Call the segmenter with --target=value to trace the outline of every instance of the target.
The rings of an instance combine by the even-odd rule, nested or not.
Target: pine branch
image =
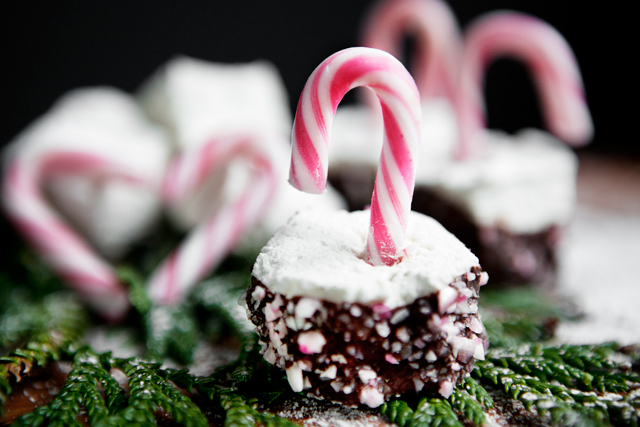
[[[123,421],[130,425],[135,424],[140,425],[151,424],[155,422],[156,409],[163,409],[174,421],[187,427],[208,426],[207,420],[198,407],[187,397],[182,394],[170,383],[158,373],[159,365],[135,361],[120,361],[113,363],[122,370],[128,378],[130,396],[128,400],[128,406],[122,409],[115,414],[112,422]]]
[[[254,368],[262,358],[258,350],[258,339],[254,331],[254,327],[248,319],[244,308],[238,304],[248,285],[249,276],[241,273],[227,273],[227,274],[213,278],[202,283],[196,290],[191,298],[194,303],[202,307],[208,312],[221,318],[231,327],[233,333],[240,340],[240,352],[237,360],[218,372],[218,374],[228,374],[236,382],[248,382],[252,380]]]
[[[468,377],[463,380],[462,386],[467,392],[467,393],[475,398],[477,402],[485,408],[494,408],[494,402],[489,394],[473,377]]]
[[[504,351],[489,352],[485,361],[477,362],[473,374],[481,383],[490,384],[500,389],[510,397],[521,401],[527,409],[535,409],[541,417],[548,416],[553,423],[560,425],[608,425],[612,422],[616,425],[637,425],[637,421],[640,416],[640,405],[637,405],[637,396],[640,392],[640,376],[629,369],[629,364],[615,362],[609,356],[620,348],[615,343],[596,346],[577,346],[543,347],[539,345],[524,346],[510,352]]]
[[[163,377],[159,365],[145,362],[117,359],[111,359],[109,354],[98,355],[86,349],[76,355],[72,369],[62,389],[52,402],[35,410],[17,420],[15,425],[24,427],[81,425],[77,419],[78,412],[85,409],[90,425],[104,427],[108,426],[155,425],[157,411],[162,410],[175,422],[187,427],[200,427],[207,426],[208,422],[198,407]],[[109,372],[112,367],[121,369],[128,379],[129,395],[125,399],[125,393]]]
[[[62,389],[52,402],[47,405],[37,408],[33,412],[22,417],[16,421],[13,425],[36,427],[46,423],[47,426],[83,425],[76,419],[81,408],[85,409],[91,425],[96,425],[100,423],[112,412],[121,406],[124,402],[124,391],[105,369],[105,356],[99,356],[85,348],[76,354],[73,367]],[[105,394],[108,403],[106,405],[101,392]]]
[[[220,401],[222,406],[226,412],[224,427],[253,427],[259,423],[267,427],[295,427],[298,425],[290,421],[265,412],[260,412],[255,409],[257,406],[257,399],[251,399],[248,400],[238,394],[230,393],[221,394]]]
[[[233,372],[236,368],[225,367],[217,372],[218,378],[199,378],[191,376],[184,370],[169,370],[163,371],[169,380],[191,392],[194,390],[213,401],[218,402],[225,412],[225,427],[253,426],[258,423],[270,427],[296,427],[295,423],[271,414],[256,410],[258,402],[265,402],[264,396],[269,394],[274,385],[264,381],[262,378],[249,384],[245,382],[240,383],[229,378],[228,373]],[[259,397],[248,397],[256,390],[260,391]],[[242,384],[246,387],[238,387]]]
[[[272,401],[283,392],[288,386],[285,382],[283,373],[270,365],[263,366],[259,373],[255,371],[261,357],[258,350],[257,335],[253,334],[245,336],[246,340],[241,347],[238,359],[230,364],[220,368],[209,378],[197,378],[190,375],[184,370],[178,371],[166,370],[165,375],[174,383],[190,391],[194,389],[211,400],[219,403],[226,413],[225,418],[225,427],[253,426],[260,422],[263,426],[284,427],[293,427],[297,424],[271,414],[256,410],[258,402]]]
[[[71,360],[74,352],[73,347],[83,333],[87,323],[86,313],[77,299],[66,293],[56,293],[47,296],[39,302],[32,302],[14,294],[11,306],[0,320],[0,335],[3,347],[15,347],[4,356],[0,358],[0,409],[12,391],[11,380],[11,374],[18,382],[25,375],[30,373],[35,367],[44,367],[52,362],[65,358]]]
[[[192,313],[187,306],[154,306],[144,316],[143,322],[145,331],[147,353],[145,355],[145,359],[161,361],[168,355],[180,363],[186,365],[192,362],[194,352],[197,346],[199,337],[199,327]]]
[[[414,412],[407,403],[401,400],[395,400],[393,401],[385,402],[382,406],[380,411],[391,423],[395,423],[400,427],[409,427],[413,425],[412,422]]]
[[[49,294],[39,301],[30,300],[25,294],[14,293],[10,296],[8,309],[0,319],[0,348],[18,347],[22,344],[30,342],[50,342],[54,343],[69,342],[79,339],[85,329],[87,322],[87,314],[78,300],[70,294],[65,292]]]
[[[462,427],[462,426],[448,401],[438,398],[423,398],[417,405],[415,410],[412,410],[406,402],[398,400],[385,403],[381,408],[381,413],[387,417],[389,421],[396,424],[400,427],[422,427],[439,426]]]
[[[462,384],[457,387],[449,398],[449,402],[452,408],[462,414],[465,419],[471,420],[474,425],[481,425],[485,420],[485,409],[493,407],[493,401],[487,392],[471,377],[464,379]]]

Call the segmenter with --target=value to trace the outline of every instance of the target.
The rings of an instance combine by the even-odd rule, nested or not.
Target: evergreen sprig
[[[434,427],[438,426],[457,427],[463,427],[450,404],[446,399],[425,397],[419,402],[414,410],[405,402],[401,400],[390,401],[384,404],[381,408],[381,413],[387,417],[389,421],[396,424],[400,427]]]
[[[158,364],[128,359],[112,359],[109,354],[96,354],[86,348],[76,354],[72,369],[61,391],[51,403],[37,408],[32,412],[18,419],[13,425],[20,427],[59,426],[69,426],[82,425],[78,420],[78,414],[85,410],[89,425],[103,427],[155,425],[157,413],[161,411],[177,423],[187,427],[199,427],[208,425],[207,419],[196,405],[169,382]],[[128,379],[129,390],[127,394],[109,373],[112,368],[120,369]]]
[[[480,383],[495,387],[514,399],[520,400],[528,410],[535,409],[541,417],[548,416],[553,423],[559,425],[624,425],[637,426],[640,415],[640,407],[637,403],[636,391],[640,389],[640,376],[632,371],[628,363],[616,363],[609,356],[620,348],[614,344],[605,344],[598,346],[583,346],[567,345],[556,347],[536,345],[526,345],[511,351],[499,350],[488,354],[487,359],[476,363],[476,368],[473,373]]]
[[[106,425],[154,425],[157,409],[162,409],[176,422],[187,427],[208,426],[208,421],[204,415],[191,399],[181,393],[159,373],[159,364],[148,364],[143,361],[116,361],[115,365],[123,370],[128,379],[129,393],[128,405],[112,417],[112,424]]]
[[[28,300],[25,296],[15,292],[11,297],[12,304],[0,319],[0,337],[1,345],[7,353],[0,358],[0,411],[6,399],[12,391],[12,377],[19,382],[22,376],[28,374],[36,367],[43,367],[54,361],[60,360],[64,358],[71,360],[74,346],[81,336],[87,324],[87,314],[77,299],[68,293],[56,293],[48,295],[41,300],[36,302]]]
[[[190,298],[192,304],[201,307],[208,312],[215,314],[223,319],[231,329],[233,334],[240,337],[248,337],[253,335],[254,327],[247,317],[245,309],[239,304],[239,300],[247,289],[250,283],[250,275],[247,273],[235,272],[230,272],[212,278],[203,282],[195,289]]]
[[[22,417],[15,422],[14,426],[35,427],[45,423],[49,426],[78,426],[82,425],[78,420],[78,415],[81,409],[85,410],[90,425],[103,425],[104,420],[125,402],[124,391],[106,369],[108,369],[108,355],[97,355],[86,347],[76,354],[72,369],[62,389],[52,402],[47,405],[36,408],[33,412]],[[102,395],[106,396],[106,402]]]
[[[0,348],[7,349],[16,348],[24,345],[29,342],[50,342],[54,343],[71,342],[80,338],[85,329],[87,322],[87,316],[86,312],[78,300],[72,294],[65,292],[56,292],[38,300],[29,299],[25,293],[15,292],[10,295],[8,303],[9,307],[0,319]]]
[[[235,382],[244,383],[251,381],[255,367],[262,357],[259,353],[257,335],[253,332],[254,327],[248,319],[245,309],[238,303],[249,284],[249,275],[236,272],[231,272],[213,278],[201,283],[191,296],[191,300],[194,305],[201,307],[208,312],[223,320],[235,337],[239,340],[240,348],[237,360],[219,371],[218,375],[230,375]]]
[[[193,380],[188,378],[181,372],[177,372],[170,378],[178,385],[195,389],[200,393],[219,403],[225,411],[225,427],[253,426],[257,423],[271,427],[294,427],[296,424],[267,412],[257,410],[258,402],[269,403],[282,394],[288,387],[283,373],[278,369],[266,364],[260,364],[261,357],[258,350],[259,346],[256,333],[244,335],[239,357],[235,361],[218,369],[211,377]]]
[[[486,419],[485,410],[494,406],[494,402],[487,392],[475,379],[467,377],[453,392],[448,400],[430,395],[423,397],[413,409],[407,401],[399,399],[385,403],[381,408],[381,413],[394,423],[401,427],[461,426],[463,420],[468,420],[474,425],[482,425]]]
[[[226,412],[224,427],[253,427],[259,423],[266,427],[296,427],[297,424],[269,413],[264,412],[260,412],[256,409],[258,405],[258,399],[247,399],[239,394],[231,393],[225,393],[220,395],[220,401],[222,406]]]
[[[481,425],[485,420],[485,409],[493,407],[494,404],[492,399],[486,391],[472,378],[469,377],[464,379],[462,383],[455,389],[449,398],[449,402],[452,408],[461,414],[464,418],[469,420],[475,425]]]

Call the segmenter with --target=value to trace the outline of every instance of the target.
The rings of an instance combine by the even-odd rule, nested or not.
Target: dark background
[[[364,13],[373,2],[364,0],[282,1],[251,0],[217,1],[140,0],[105,1],[63,0],[45,1],[2,2],[0,9],[0,43],[4,75],[2,80],[0,144],[5,144],[38,115],[43,114],[59,96],[78,86],[111,85],[131,92],[158,67],[174,55],[180,53],[208,60],[226,62],[249,61],[259,58],[268,59],[277,65],[286,83],[293,107],[309,73],[326,57],[337,50],[357,44],[358,28]],[[607,2],[586,2],[552,1],[449,0],[462,26],[478,15],[494,9],[509,8],[529,13],[544,19],[561,31],[574,49],[582,70],[589,104],[594,118],[596,135],[588,150],[640,157],[640,145],[630,129],[638,109],[636,76],[631,63],[638,50],[630,11],[607,7]],[[499,60],[490,68],[486,81],[486,95],[490,127],[513,131],[525,126],[541,126],[541,118],[528,74],[520,64],[507,60]]]

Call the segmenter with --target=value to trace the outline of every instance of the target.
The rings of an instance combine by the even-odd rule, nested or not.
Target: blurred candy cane
[[[371,88],[378,98],[382,109],[384,124],[384,140],[371,205],[371,222],[366,247],[366,261],[374,265],[391,265],[397,262],[403,253],[408,214],[414,190],[417,153],[419,146],[421,113],[420,96],[412,77],[400,62],[388,53],[375,49],[358,47],[342,50],[332,55],[320,64],[310,76],[301,94],[294,123],[290,184],[303,191],[320,194],[326,189],[328,162],[328,145],[334,115],[340,101],[349,90],[361,86]]]
[[[453,99],[455,84],[457,80],[462,43],[456,19],[451,10],[445,2],[440,0],[382,0],[370,12],[363,27],[362,43],[366,46],[387,51],[397,58],[402,57],[403,37],[414,36],[415,44],[411,59],[412,65],[411,71],[423,99],[438,97]]]
[[[43,193],[43,183],[57,175],[81,175],[100,180],[121,180],[142,186],[152,185],[146,177],[131,174],[125,165],[116,164],[111,160],[95,154],[78,151],[65,151],[47,150],[36,158],[26,159],[21,156],[14,156],[9,159],[4,175],[2,192],[4,206],[9,218],[24,237],[35,249],[62,280],[73,288],[97,311],[109,319],[116,320],[121,317],[129,307],[127,292],[119,282],[113,268],[96,253],[74,229],[70,227],[51,205]]]
[[[534,17],[514,12],[494,12],[479,18],[466,30],[465,44],[459,90],[455,102],[461,129],[461,138],[458,156],[461,160],[482,150],[482,137],[485,126],[485,111],[483,99],[483,82],[485,70],[496,57],[504,55],[514,57],[521,60],[529,67],[537,87],[546,124],[550,131],[573,146],[577,146],[587,143],[593,134],[593,125],[585,99],[584,90],[579,68],[571,48],[561,34],[548,24]]]
[[[268,137],[248,135],[216,138],[201,146],[183,151],[170,165],[164,181],[163,196],[166,203],[170,205],[179,204],[206,182],[216,170],[223,168],[233,160],[242,159],[250,163],[251,177],[243,192],[230,204],[220,207],[211,217],[191,231],[180,245],[158,268],[152,275],[148,283],[148,293],[153,301],[160,304],[175,304],[182,300],[190,288],[212,271],[222,258],[232,250],[246,231],[253,227],[266,211],[276,191],[278,175],[274,169],[272,160],[262,145],[269,145]]]

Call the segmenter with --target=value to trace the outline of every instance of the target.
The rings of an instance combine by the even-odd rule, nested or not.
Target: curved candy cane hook
[[[546,124],[550,131],[573,146],[584,145],[593,135],[593,126],[590,114],[585,100],[584,89],[578,65],[570,47],[560,33],[548,24],[534,17],[519,13],[502,11],[488,14],[476,20],[466,31],[462,70],[459,89],[455,103],[459,121],[461,137],[458,158],[465,158],[480,150],[482,146],[482,136],[485,125],[485,112],[483,98],[483,79],[486,68],[496,57],[506,55],[521,59],[531,71],[537,87]]]
[[[339,102],[349,90],[361,86],[370,88],[378,97],[382,110],[384,125],[384,141],[371,204],[371,223],[366,246],[366,261],[374,265],[393,265],[402,255],[409,211],[415,183],[416,159],[420,138],[421,107],[419,93],[412,77],[400,62],[388,53],[375,49],[358,47],[342,50],[332,55],[320,64],[310,76],[301,94],[294,123],[290,183],[300,190],[312,193],[322,193],[326,187],[328,164],[328,145],[333,119]]]

